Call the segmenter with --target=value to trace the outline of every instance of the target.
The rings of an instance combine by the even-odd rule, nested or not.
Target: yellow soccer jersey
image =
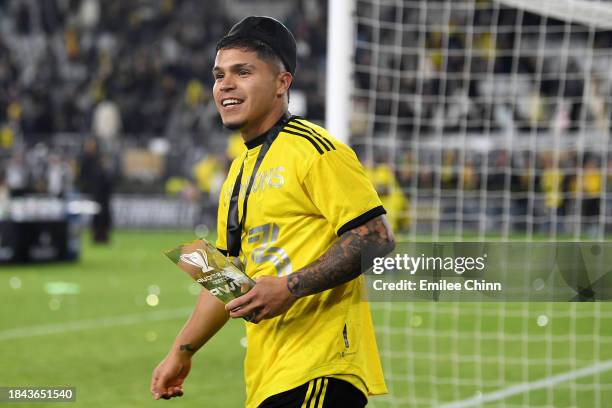
[[[265,275],[284,276],[300,269],[317,259],[336,241],[339,235],[386,212],[355,154],[349,147],[330,136],[326,130],[307,121],[293,117],[278,135],[265,156],[256,175],[247,203],[247,215],[242,233],[241,256],[246,266],[246,273],[254,279]],[[247,392],[247,408],[256,407],[268,397],[301,385],[317,377],[330,376],[349,381],[367,395],[387,393],[380,362],[369,307],[364,295],[363,276],[356,279],[318,294],[298,299],[286,314],[255,324],[247,323],[247,350],[244,369]],[[238,204],[239,216],[241,220],[246,188],[265,135],[247,143],[248,151],[235,159],[222,189],[219,206],[217,248],[227,250],[226,227],[231,194],[242,163],[244,167]]]

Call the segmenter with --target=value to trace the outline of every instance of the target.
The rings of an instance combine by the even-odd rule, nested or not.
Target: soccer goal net
[[[350,121],[350,142],[364,162],[400,237],[410,240],[602,240],[609,236],[612,222],[612,202],[609,195],[612,166],[610,142],[612,79],[612,1],[576,0],[355,0],[352,20],[354,32]],[[428,303],[372,302],[390,395],[373,401],[374,407],[466,407],[470,406],[605,407],[612,396],[612,309],[607,303]]]
[[[609,171],[612,20],[612,3],[572,0],[546,1],[482,1],[478,0],[422,1],[358,0],[356,4],[356,33],[351,141],[366,162],[375,167],[386,166],[395,177],[385,177],[382,170],[375,181],[388,193],[401,189],[406,199],[393,201],[396,228],[414,235],[497,236],[532,235],[602,238],[612,218],[612,207],[606,194]]]

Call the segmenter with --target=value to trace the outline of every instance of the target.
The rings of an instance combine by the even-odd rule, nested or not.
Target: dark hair
[[[232,27],[228,33],[218,41],[216,48],[217,52],[220,48],[224,48],[229,44],[235,44],[236,41],[241,39],[261,41],[272,49],[276,55],[282,61],[286,71],[294,75],[297,67],[297,48],[295,39],[290,31],[279,21],[273,18],[265,16],[250,16],[243,19]]]
[[[224,39],[220,41],[217,47],[218,50],[225,49],[237,49],[254,52],[257,54],[258,58],[268,63],[275,65],[280,64],[287,72],[288,70],[285,64],[275,51],[266,43],[257,39],[239,38],[234,39],[230,38],[228,39]]]

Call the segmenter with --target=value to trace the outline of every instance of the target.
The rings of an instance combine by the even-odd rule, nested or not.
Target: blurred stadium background
[[[241,151],[241,141],[221,127],[211,96],[214,43],[237,19],[249,14],[272,15],[286,23],[298,40],[299,67],[291,98],[291,112],[329,126],[355,148],[385,204],[397,234],[405,240],[608,240],[612,225],[610,132],[612,115],[612,2],[605,0],[328,0],[207,0],[44,0],[0,0],[0,261],[0,386],[77,386],[77,406],[156,406],[147,393],[150,371],[163,356],[193,304],[198,288],[163,258],[161,251],[201,235],[215,236],[215,200],[230,160]],[[612,309],[605,303],[568,304],[560,303],[377,303],[372,304],[390,395],[370,401],[373,407],[464,406],[605,407],[612,398]],[[184,399],[165,403],[175,406],[233,407],[242,405],[242,322],[232,322],[197,356]]]

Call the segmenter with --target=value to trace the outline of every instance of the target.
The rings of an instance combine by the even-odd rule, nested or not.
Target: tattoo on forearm
[[[196,352],[197,350],[197,348],[190,344],[181,344],[179,347],[180,350],[184,352],[188,352],[192,354]]]
[[[366,249],[373,252],[375,257],[389,253],[394,247],[394,242],[392,234],[384,217],[379,216],[358,227],[343,234],[335,244],[322,256],[311,264],[288,276],[287,288],[295,297],[303,297],[329,289],[353,279],[361,274],[361,256]]]

